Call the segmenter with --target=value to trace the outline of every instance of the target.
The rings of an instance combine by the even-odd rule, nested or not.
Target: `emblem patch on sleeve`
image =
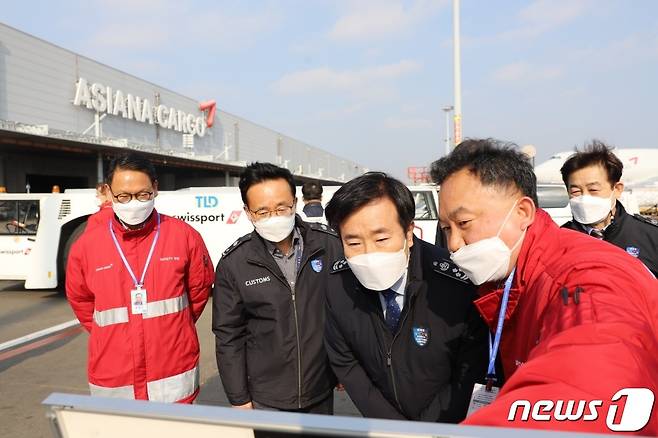
[[[332,274],[338,272],[349,269],[349,266],[346,259],[343,258],[333,263],[331,271]]]
[[[441,274],[464,283],[469,283],[470,281],[467,275],[456,266],[453,262],[443,259],[441,260],[436,260],[432,262],[434,272]]]

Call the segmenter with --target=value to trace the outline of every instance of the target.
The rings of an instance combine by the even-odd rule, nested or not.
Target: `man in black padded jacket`
[[[325,341],[330,361],[336,375],[361,413],[367,417],[448,422],[458,422],[465,417],[474,383],[485,378],[488,357],[487,330],[472,302],[475,290],[468,278],[450,260],[448,252],[413,236],[414,203],[412,195],[402,183],[381,173],[368,173],[349,182],[335,193],[326,210],[329,223],[339,232],[346,258],[332,263],[327,292],[326,330]]]
[[[216,337],[216,353],[219,372],[229,402],[235,407],[328,414],[333,414],[333,391],[336,379],[329,365],[323,342],[325,292],[331,262],[342,255],[342,248],[335,232],[325,224],[305,223],[295,213],[296,201],[293,177],[288,170],[266,163],[253,163],[241,175],[240,188],[246,211],[256,230],[239,239],[225,251],[217,267],[213,298],[212,326]]]

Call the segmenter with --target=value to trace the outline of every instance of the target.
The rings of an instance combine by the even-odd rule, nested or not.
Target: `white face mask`
[[[583,195],[571,198],[569,202],[573,217],[578,222],[585,225],[595,224],[604,220],[608,215],[612,209],[614,198],[614,190],[610,198],[604,198],[587,195]]]
[[[137,225],[146,221],[151,214],[154,208],[154,199],[151,199],[145,202],[143,202],[133,199],[125,204],[113,202],[112,206],[114,212],[123,223],[130,225]]]
[[[405,242],[403,247],[400,251],[394,252],[377,252],[361,254],[347,259],[348,264],[358,280],[365,288],[375,291],[381,291],[389,289],[392,286],[403,276],[408,265],[407,242],[405,237]]]
[[[292,233],[295,223],[295,214],[285,216],[272,216],[268,218],[252,222],[256,231],[263,239],[276,243],[280,242],[287,238]]]
[[[517,203],[515,202],[497,232],[496,236],[484,239],[474,243],[465,245],[455,252],[451,253],[451,258],[460,269],[466,273],[472,282],[476,285],[480,285],[487,282],[500,280],[505,277],[509,268],[512,253],[522,241],[525,234],[525,230],[521,235],[513,247],[510,249],[499,236],[505,224],[509,218]]]

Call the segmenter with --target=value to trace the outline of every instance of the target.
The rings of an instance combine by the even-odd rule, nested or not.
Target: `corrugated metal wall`
[[[157,100],[164,105],[199,116],[197,101],[74,53],[0,23],[0,120],[36,125],[47,125],[50,132],[64,131],[72,135],[81,134],[94,124],[94,111],[73,104],[77,79],[81,77],[92,83],[96,82],[149,100],[153,105]],[[207,130],[203,139],[195,135],[193,153],[196,158],[220,162],[238,162],[267,161],[284,165],[295,173],[346,181],[362,173],[364,169],[355,163],[239,117],[220,110],[217,114],[213,128]],[[191,150],[183,147],[183,133],[109,114],[102,120],[102,135],[111,139],[125,139],[128,146],[166,154],[191,155]],[[95,135],[92,127],[86,135]]]

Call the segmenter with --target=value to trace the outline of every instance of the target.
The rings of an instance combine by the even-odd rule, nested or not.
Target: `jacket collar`
[[[615,213],[609,226],[604,230],[603,235],[606,240],[614,238],[620,232],[623,227],[623,224],[628,214],[619,200],[616,201]]]
[[[307,255],[306,247],[308,247],[310,252],[308,254],[324,247],[324,243],[318,238],[321,233],[311,232],[311,225],[308,223],[303,221],[299,215],[296,215],[295,226],[299,231],[302,237],[305,246],[304,250],[304,254]]]
[[[546,242],[552,238],[545,233],[558,228],[547,213],[541,209],[537,209],[534,223],[528,228],[517,260],[515,274],[509,296],[505,317],[505,321],[509,320],[518,306],[523,294],[527,289],[528,283],[539,260],[546,251]],[[503,293],[505,279],[498,282],[486,283],[480,286],[478,290],[480,297],[473,302],[489,327],[494,329],[497,322],[498,314]]]
[[[144,222],[144,226],[138,229],[133,230],[126,227],[118,218],[115,213],[112,217],[112,227],[117,236],[122,236],[123,239],[135,238],[148,235],[155,229],[157,221],[156,217],[158,212],[154,209],[149,218]]]
[[[410,249],[410,257],[407,272],[405,295],[405,303],[409,303],[419,292],[422,289],[424,276],[423,263],[423,254],[422,241],[414,235],[413,238],[413,245]],[[405,308],[409,307],[405,304]]]
[[[414,235],[413,238],[413,245],[410,249],[410,256],[407,273],[407,282],[408,288],[414,295],[418,288],[414,287],[420,284],[423,279],[423,268],[422,245],[421,240]]]
[[[413,235],[413,245],[410,249],[410,255],[408,265],[403,277],[397,281],[403,283],[399,286],[404,289],[396,292],[405,296],[405,300],[407,300],[406,295],[410,298],[418,293],[423,278],[422,255],[420,239]]]

